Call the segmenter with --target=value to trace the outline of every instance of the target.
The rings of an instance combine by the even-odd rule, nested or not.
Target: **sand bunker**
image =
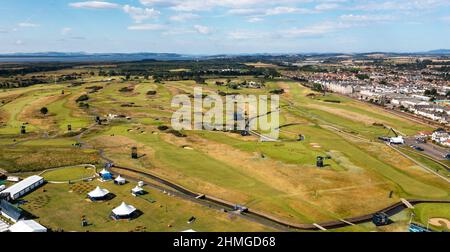
[[[321,146],[319,144],[315,143],[310,143],[310,145],[314,148],[321,148]]]
[[[429,220],[429,224],[436,226],[445,227],[448,229],[450,229],[450,221],[448,219],[442,218],[432,218]]]

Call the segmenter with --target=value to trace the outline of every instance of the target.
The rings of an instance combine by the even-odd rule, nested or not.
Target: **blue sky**
[[[131,0],[91,1],[63,0],[0,0],[0,53],[56,51],[68,52],[170,52],[192,54],[244,53],[291,53],[314,52],[353,52],[386,51],[400,52],[421,51],[443,48],[450,48],[450,0],[277,0]]]

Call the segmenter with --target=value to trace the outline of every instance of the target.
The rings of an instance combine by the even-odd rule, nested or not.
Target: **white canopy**
[[[33,220],[21,220],[9,227],[9,231],[12,232],[47,232],[47,228],[44,227],[35,221]]]
[[[105,169],[104,169],[99,173],[102,175],[110,173],[110,172]]]
[[[111,211],[116,215],[119,216],[126,216],[132,214],[135,210],[136,212],[136,208],[130,205],[128,205],[124,202],[122,202],[122,204]]]
[[[116,182],[120,183],[124,183],[127,181],[119,175],[115,180]]]
[[[404,140],[402,136],[397,136],[399,137],[394,137],[390,138],[390,143],[399,144],[404,144]]]
[[[97,186],[94,190],[88,193],[88,196],[92,198],[101,198],[105,196],[109,193],[109,191],[105,189],[101,189],[101,188]]]
[[[131,192],[136,193],[144,191],[142,190],[144,189],[138,186],[137,186],[131,190],[133,191]]]

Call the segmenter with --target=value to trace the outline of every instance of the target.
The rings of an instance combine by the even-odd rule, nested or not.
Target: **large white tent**
[[[134,187],[132,190],[132,194],[136,195],[140,195],[144,193],[144,191],[142,187],[138,186]]]
[[[116,184],[122,185],[126,183],[126,180],[119,175],[114,181]]]
[[[392,144],[404,144],[404,140],[402,136],[397,136],[399,137],[394,137],[390,138],[389,142]]]
[[[109,191],[105,189],[101,189],[101,188],[97,186],[94,190],[88,193],[88,197],[92,199],[101,199],[105,197],[109,194]]]
[[[12,232],[47,232],[47,228],[46,228],[35,221],[33,220],[21,220],[9,227],[9,231]]]
[[[114,217],[119,218],[128,218],[137,210],[134,206],[130,205],[128,205],[124,202],[122,202],[122,204],[111,211],[113,212]]]

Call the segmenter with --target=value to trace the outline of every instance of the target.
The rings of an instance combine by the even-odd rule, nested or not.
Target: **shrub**
[[[81,96],[77,98],[76,102],[81,102],[89,100],[89,96],[87,95],[81,95]]]

